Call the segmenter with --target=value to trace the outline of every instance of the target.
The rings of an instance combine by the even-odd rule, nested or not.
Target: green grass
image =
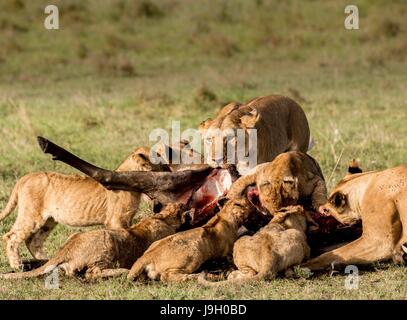
[[[48,1],[30,1],[7,0],[0,13],[0,209],[4,206],[17,179],[26,173],[39,170],[49,170],[68,173],[76,172],[66,166],[52,161],[38,149],[35,136],[42,135],[61,144],[88,160],[104,167],[115,168],[134,147],[153,144],[148,139],[149,132],[156,127],[170,128],[172,120],[181,120],[182,128],[197,127],[200,122],[210,116],[223,104],[232,100],[244,101],[259,95],[278,93],[290,96],[299,102],[306,112],[316,144],[311,153],[320,163],[330,188],[345,174],[346,162],[357,157],[365,170],[381,169],[405,163],[407,154],[407,60],[406,21],[407,7],[403,1],[352,1],[360,10],[360,31],[346,31],[343,26],[345,1],[195,1],[166,0],[158,1],[54,1],[60,8],[61,30],[48,31],[43,28],[43,8]],[[72,279],[62,279],[60,290],[45,290],[43,279],[12,282],[0,280],[0,299],[86,299],[90,298],[139,299],[231,299],[235,298],[252,299],[406,299],[406,268],[385,264],[362,273],[359,290],[348,291],[344,286],[345,275],[319,276],[308,279],[277,279],[266,283],[218,289],[203,288],[197,284],[167,285],[160,284],[138,285],[119,278],[88,285]],[[47,242],[48,251],[52,254],[74,230],[59,225]],[[16,219],[14,214],[0,224],[0,233],[4,234]],[[4,251],[0,249],[0,272],[9,270]],[[150,214],[145,206],[139,216]],[[29,257],[25,247],[22,255]]]

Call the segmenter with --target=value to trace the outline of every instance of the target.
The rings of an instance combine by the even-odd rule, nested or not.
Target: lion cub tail
[[[19,188],[21,180],[17,182],[11,194],[8,202],[6,206],[0,214],[0,221],[1,221],[11,214],[12,211],[14,210],[18,203],[18,193],[20,188]]]
[[[38,277],[42,275],[52,272],[56,267],[57,269],[58,265],[50,261],[44,265],[36,269],[29,271],[25,272],[21,272],[11,273],[0,274],[0,279],[7,279],[14,280],[32,278]]]

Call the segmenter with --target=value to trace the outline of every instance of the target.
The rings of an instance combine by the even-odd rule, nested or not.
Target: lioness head
[[[362,169],[360,169],[359,164],[354,160],[352,160],[349,165],[347,174],[343,180],[341,180],[331,193],[326,204],[320,206],[319,211],[322,215],[332,216],[341,223],[349,225],[356,223],[360,220],[360,214],[355,210],[357,201],[353,198],[357,197],[357,190],[354,190],[353,184],[349,183],[355,175],[362,173]]]
[[[250,167],[248,161],[244,160],[242,156],[248,157],[250,152],[257,151],[257,146],[252,147],[253,150],[249,150],[249,134],[248,130],[255,128],[256,123],[259,119],[259,115],[256,109],[246,106],[241,107],[240,104],[234,102],[227,105],[220,110],[215,119],[209,119],[201,123],[199,129],[202,135],[204,142],[205,158],[205,162],[213,168],[223,167],[229,164],[234,164],[241,175],[245,175],[254,166]],[[237,150],[240,146],[243,150]]]

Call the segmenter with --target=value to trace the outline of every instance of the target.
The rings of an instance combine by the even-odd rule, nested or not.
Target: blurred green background
[[[259,95],[285,94],[297,101],[306,112],[316,145],[311,153],[320,163],[330,188],[344,175],[346,163],[353,158],[360,159],[362,167],[368,170],[381,169],[406,162],[407,122],[407,1],[351,0],[344,1],[198,0],[54,0],[0,0],[0,209],[4,206],[17,179],[26,173],[38,170],[52,170],[62,172],[76,172],[66,166],[54,162],[40,152],[35,139],[36,135],[43,135],[101,166],[114,168],[137,146],[153,144],[148,139],[149,132],[156,127],[170,128],[172,120],[181,120],[182,129],[197,127],[201,121],[213,115],[219,107],[232,100],[243,102]],[[298,281],[281,279],[252,288],[245,293],[232,288],[222,292],[200,288],[195,284],[184,287],[155,285],[149,289],[153,297],[170,298],[240,298],[272,297],[299,298],[360,298],[369,297],[382,298],[407,297],[406,288],[400,285],[399,279],[407,280],[404,270],[386,266],[382,277],[375,273],[366,276],[365,289],[349,293],[342,287],[342,277],[305,280],[310,289],[298,293]],[[63,292],[44,291],[41,281],[20,282],[18,286],[0,282],[0,298],[58,297],[85,298],[89,292],[90,297],[107,297],[106,287],[118,288],[110,297],[149,298],[145,293],[129,291],[130,287],[121,280],[114,280],[93,286],[84,286],[75,295],[75,281],[67,281]],[[44,7],[49,4],[58,5],[60,30],[44,29]],[[349,4],[358,5],[360,30],[346,30],[344,7]],[[53,252],[72,230],[60,225],[48,242],[49,251]],[[9,229],[15,218],[15,214],[0,224],[1,234]],[[1,270],[9,269],[3,252],[0,257]],[[393,285],[375,286],[378,277]]]

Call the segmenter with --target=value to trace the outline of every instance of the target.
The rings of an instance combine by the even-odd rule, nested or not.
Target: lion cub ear
[[[297,177],[289,176],[285,176],[283,179],[282,190],[284,194],[283,194],[285,198],[289,198],[293,199],[297,198],[298,183],[298,179]]]
[[[221,107],[218,111],[216,115],[216,118],[220,117],[222,118],[228,115],[239,108],[241,105],[240,103],[236,102],[231,102],[229,103],[223,107]]]
[[[351,174],[362,173],[362,169],[361,169],[357,160],[355,159],[353,159],[348,165],[348,174]]]
[[[251,109],[247,114],[243,115],[240,119],[240,121],[243,127],[248,129],[256,127],[255,126],[260,117],[260,115],[256,109]]]
[[[201,133],[203,133],[209,128],[213,121],[213,120],[209,118],[210,119],[205,120],[201,122],[198,128]]]
[[[283,183],[288,186],[295,187],[299,186],[298,185],[298,179],[297,177],[289,176],[285,176],[283,179]]]

